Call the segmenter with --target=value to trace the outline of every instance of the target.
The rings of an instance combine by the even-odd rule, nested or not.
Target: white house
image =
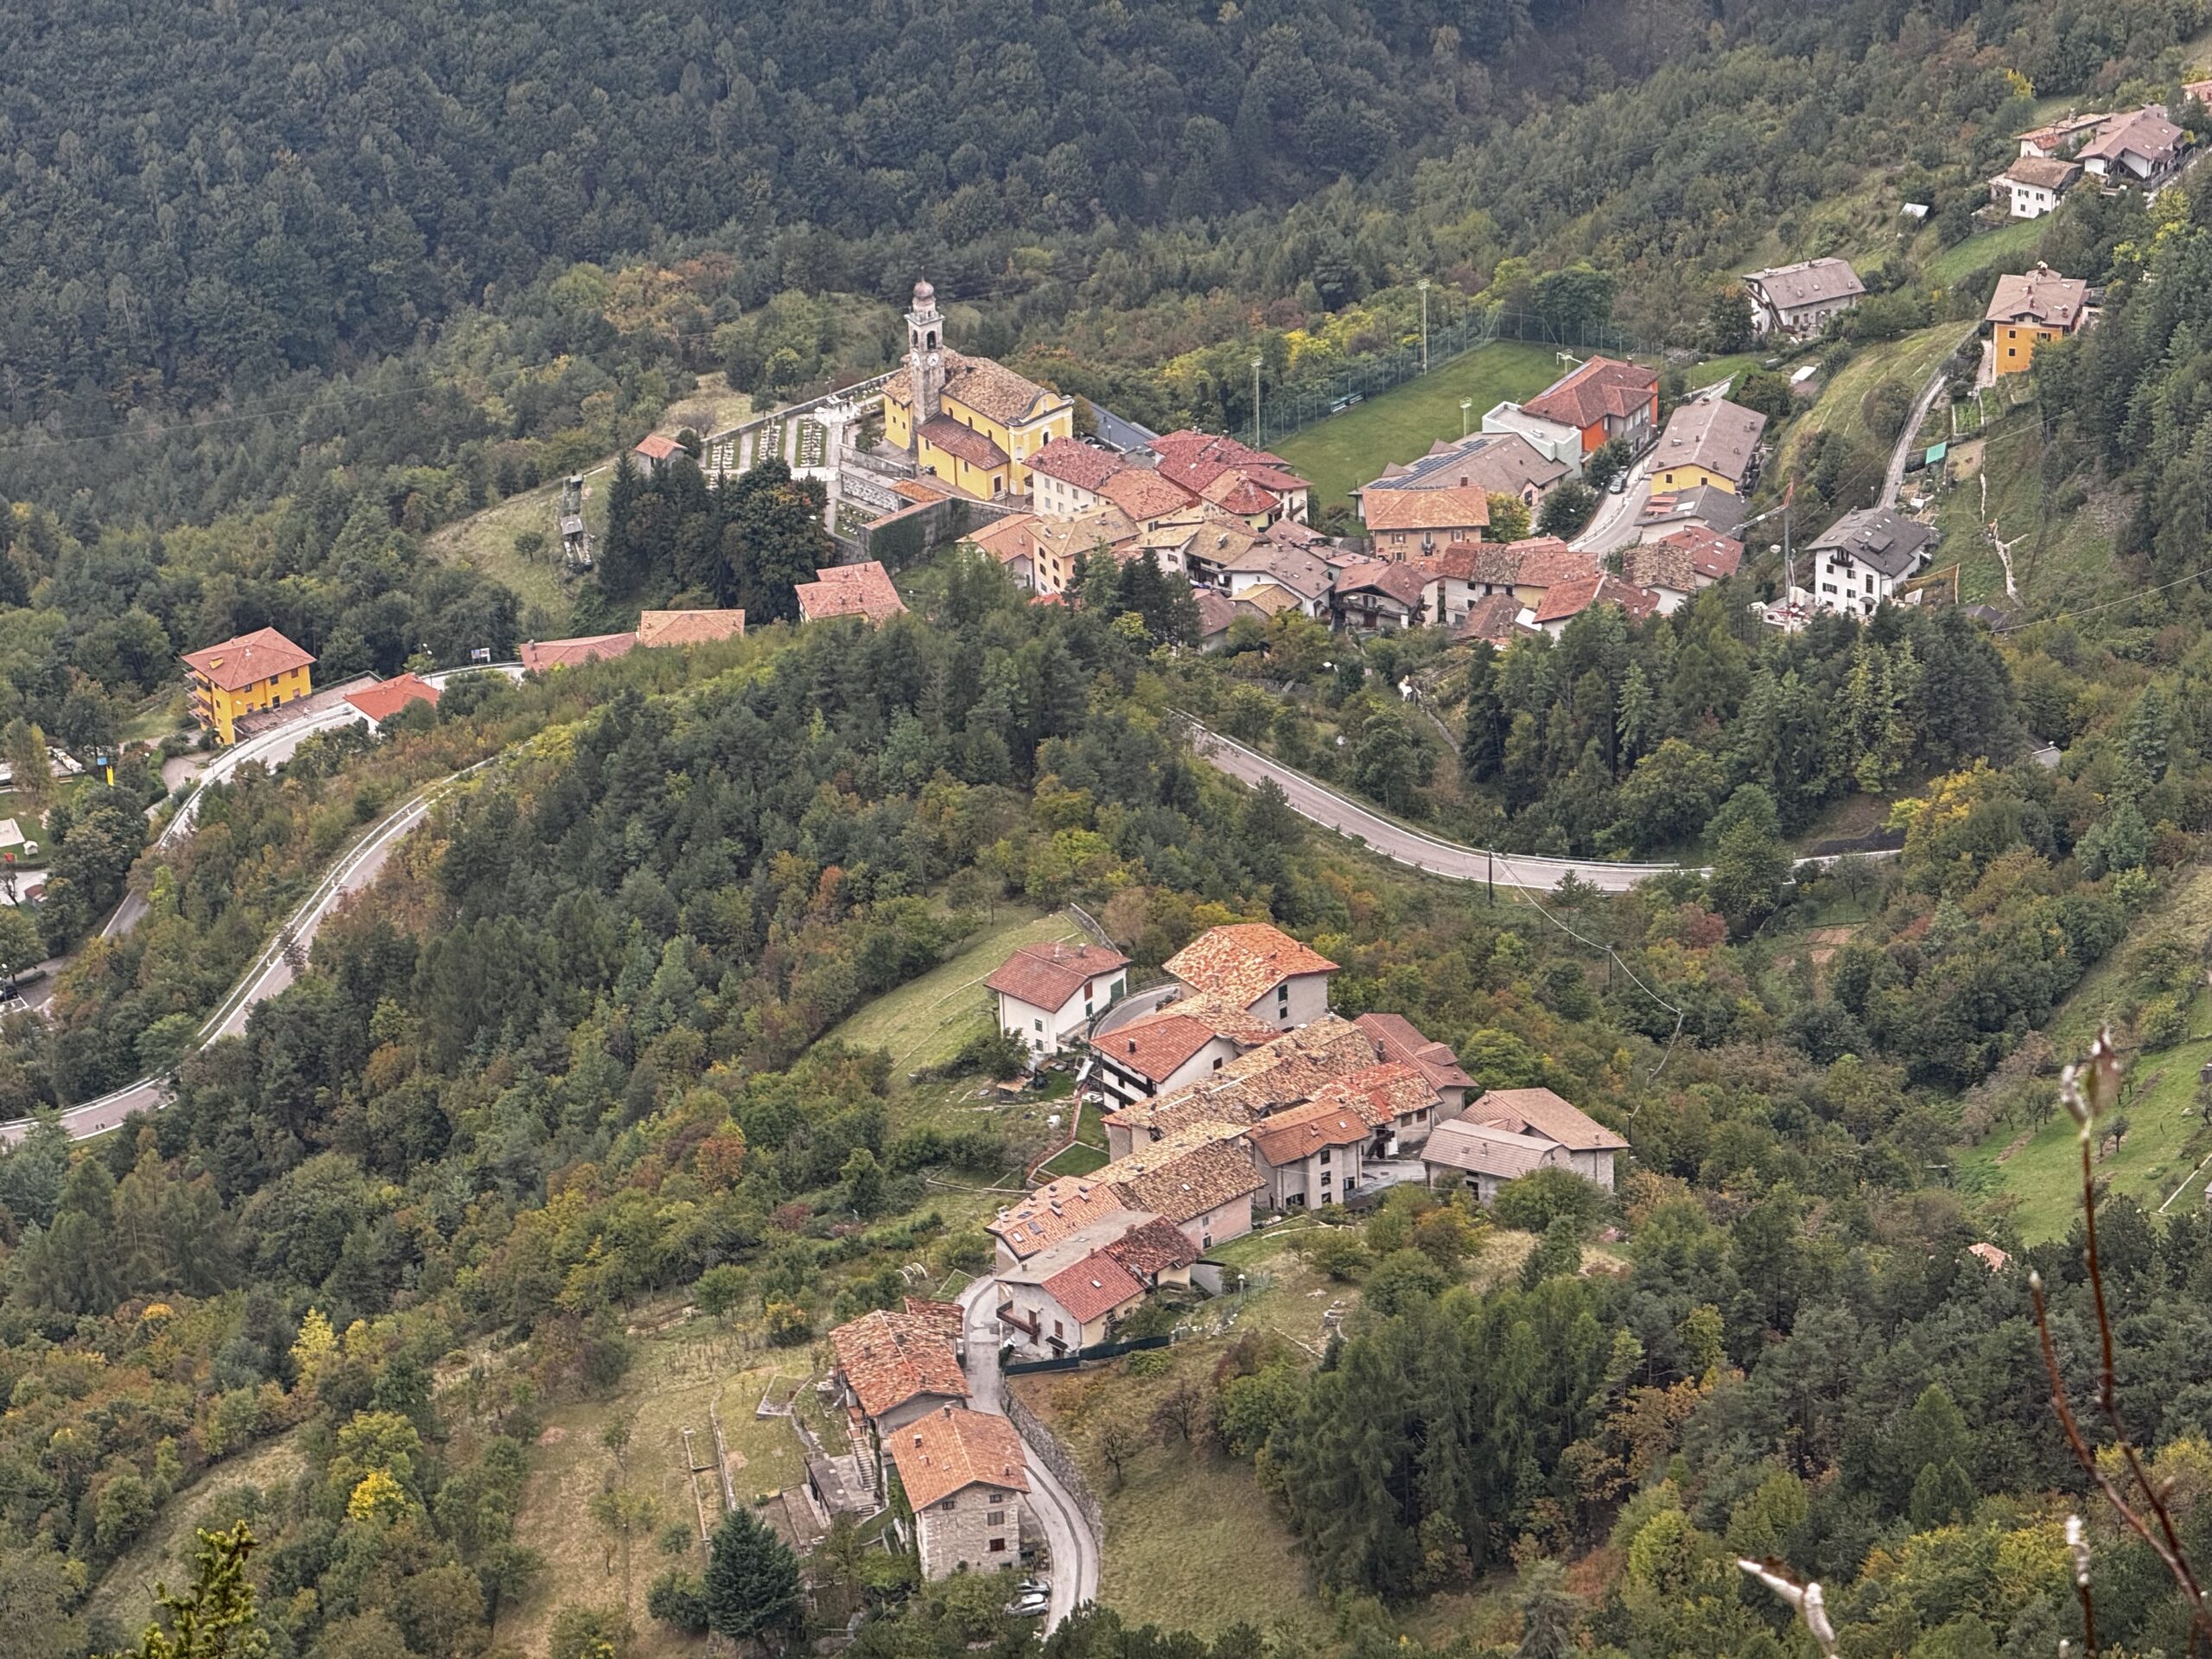
[[[2092,141],[2078,150],[2075,158],[2090,175],[2124,183],[2151,181],[2171,170],[2190,140],[2182,129],[2168,119],[2163,107],[2153,105],[2113,118]]]
[[[1128,958],[1109,948],[1090,944],[1072,945],[1054,942],[1020,947],[983,982],[996,995],[998,1029],[1023,1041],[1036,1055],[1053,1055],[1078,1040],[1087,1023],[1125,993]]]
[[[1236,1057],[1277,1037],[1279,1030],[1216,996],[1185,997],[1091,1037],[1090,1051],[1100,1090],[1110,1111],[1137,1101],[1163,1095],[1217,1072]]]
[[[1329,976],[1338,970],[1337,964],[1268,924],[1238,924],[1211,928],[1163,964],[1194,995],[1215,995],[1281,1031],[1301,1026],[1327,1012]]]
[[[422,702],[435,709],[440,699],[439,690],[409,672],[346,696],[345,699],[372,738],[381,735],[385,725],[394,715],[413,703]]]
[[[1866,290],[1849,262],[1836,257],[1822,257],[1745,274],[1742,280],[1752,304],[1754,332],[1761,335],[1775,333],[1799,338],[1821,333],[1834,317],[1854,305]]]
[[[1497,404],[1483,416],[1479,430],[1486,434],[1519,435],[1542,455],[1567,468],[1567,476],[1580,478],[1584,457],[1582,433],[1575,426],[1531,413],[1521,404],[1509,400]]]
[[[2081,176],[2082,168],[2075,162],[2057,157],[2022,157],[2014,161],[2005,172],[1990,180],[1992,200],[2005,204],[2012,218],[2037,219],[2055,211],[2061,195]]]
[[[1043,1357],[1058,1357],[1112,1340],[1117,1325],[1162,1284],[1186,1284],[1198,1252],[1179,1227],[1161,1217],[1130,1213],[1084,1230],[1011,1268],[998,1272],[998,1317],[1006,1337],[1018,1350]]]
[[[1937,537],[1934,528],[1885,510],[1867,509],[1847,513],[1809,544],[1812,590],[1817,607],[1862,619],[1897,592],[1924,563]]]

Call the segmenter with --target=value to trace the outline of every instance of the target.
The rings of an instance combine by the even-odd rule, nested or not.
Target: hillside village
[[[1234,924],[1210,929],[1163,964],[1169,983],[1128,1002],[1127,957],[1094,944],[1022,946],[985,980],[999,1029],[1043,1065],[1077,1068],[1078,1103],[1102,1116],[1111,1157],[1096,1170],[1046,1180],[987,1222],[995,1262],[958,1304],[906,1297],[899,1308],[871,1312],[830,1332],[834,1395],[847,1414],[848,1449],[821,1459],[809,1473],[810,1501],[868,1524],[888,1510],[931,1580],[966,1571],[1027,1567],[1033,1598],[1075,1563],[1056,1562],[1035,1503],[1058,1449],[1046,1429],[1012,1425],[998,1407],[997,1371],[1063,1368],[1163,1344],[1165,1336],[1116,1338],[1149,1306],[1186,1318],[1240,1279],[1214,1252],[1282,1217],[1363,1207],[1401,1181],[1491,1202],[1503,1184],[1546,1170],[1565,1171],[1609,1194],[1628,1141],[1545,1087],[1481,1090],[1447,1045],[1427,1039],[1402,1015],[1369,1012],[1347,1021],[1331,1009],[1328,985],[1338,965],[1268,924]]]

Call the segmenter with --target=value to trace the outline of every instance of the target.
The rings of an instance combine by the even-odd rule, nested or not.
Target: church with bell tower
[[[965,494],[985,500],[1027,497],[1031,487],[1027,460],[1052,439],[1074,436],[1073,402],[991,359],[964,356],[945,345],[944,322],[930,282],[917,282],[906,317],[909,342],[905,364],[885,385],[885,441],[911,454],[918,468]]]

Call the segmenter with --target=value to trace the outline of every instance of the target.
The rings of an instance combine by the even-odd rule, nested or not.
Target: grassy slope
[[[1780,480],[1815,435],[1833,429],[1857,438],[1878,452],[1885,463],[1890,444],[1875,437],[1866,424],[1861,407],[1867,393],[1884,380],[1900,380],[1916,396],[1933,371],[1969,331],[1964,323],[1947,323],[1903,336],[1898,340],[1864,347],[1826,384],[1813,408],[1795,422],[1783,441],[1783,455],[1770,473],[1770,480]]]
[[[1988,231],[1979,232],[1926,259],[1921,267],[1923,281],[1933,287],[1946,288],[1989,264],[2001,261],[2023,266],[2029,262],[2050,223],[2045,219],[2019,219]]]
[[[1430,374],[1368,399],[1344,414],[1325,419],[1270,446],[1315,485],[1317,508],[1346,500],[1347,493],[1377,475],[1387,463],[1408,461],[1427,452],[1433,441],[1458,437],[1461,429],[1461,399],[1472,399],[1470,429],[1478,426],[1483,413],[1502,400],[1523,398],[1544,388],[1564,370],[1549,346],[1501,340],[1435,367]]]
[[[981,983],[1018,946],[1052,940],[1077,942],[1084,936],[1074,920],[1063,912],[1040,917],[1027,912],[1002,911],[998,920],[971,938],[958,953],[930,972],[870,1002],[825,1035],[824,1041],[842,1042],[855,1048],[883,1047],[890,1051],[896,1075],[948,1060],[969,1039],[991,1030],[990,997]]]
[[[238,1519],[239,1511],[222,1501],[245,1486],[257,1487],[275,1500],[302,1471],[306,1465],[295,1436],[289,1433],[219,1463],[170,1499],[128,1551],[106,1572],[93,1588],[87,1608],[92,1614],[111,1618],[124,1632],[135,1636],[154,1616],[154,1592],[158,1582],[177,1590],[190,1583],[196,1526]]]
[[[2212,1036],[2202,1035],[2158,1053],[2129,1055],[2128,1090],[2123,1107],[2131,1128],[2117,1153],[2097,1167],[2113,1193],[2131,1196],[2154,1211],[2186,1180],[2190,1193],[2202,1192],[2205,1175],[2196,1172],[2212,1141],[2191,1112],[2198,1071],[2212,1058]],[[1970,1184],[1996,1184],[2018,1198],[2015,1219],[2025,1241],[2063,1236],[2078,1212],[2079,1166],[2073,1123],[2058,1110],[2022,1141],[2020,1125],[1999,1125],[1981,1144],[1961,1154],[1961,1171]],[[2081,1053],[2100,1023],[2113,1016],[2126,995],[2123,946],[2087,976],[2051,1023],[2051,1036],[2063,1058]],[[2171,899],[2131,936],[2171,934],[2194,941],[2212,926],[2212,870],[2199,869],[2181,876]],[[2190,1021],[2193,1033],[2212,1029],[2201,996]],[[2177,1208],[2192,1200],[2186,1193],[2174,1201]]]
[[[647,1617],[644,1598],[652,1580],[675,1560],[658,1551],[655,1535],[674,1523],[697,1528],[681,1430],[689,1426],[700,1461],[711,1463],[715,1452],[708,1408],[718,1406],[741,1503],[798,1483],[804,1478],[799,1441],[787,1419],[754,1417],[754,1406],[780,1368],[779,1399],[814,1369],[808,1350],[791,1351],[779,1358],[741,1356],[735,1343],[702,1322],[638,1342],[637,1357],[613,1400],[565,1406],[553,1412],[531,1459],[517,1541],[543,1554],[547,1564],[524,1599],[500,1619],[495,1637],[521,1652],[543,1653],[553,1615],[566,1604],[612,1605],[622,1599],[620,1557],[588,1513],[591,1500],[610,1478],[656,1497],[658,1522],[631,1546],[631,1614],[639,1635],[632,1659],[697,1651],[696,1644]],[[631,1420],[632,1437],[621,1471],[599,1441],[605,1425],[619,1417]],[[710,1525],[720,1510],[711,1471],[702,1476]],[[703,1568],[703,1554],[694,1547],[680,1563],[696,1571]]]
[[[2114,534],[2125,509],[2116,501],[2094,499],[2065,513],[2046,501],[2041,465],[2044,443],[2033,404],[1993,420],[1980,450],[1979,472],[1987,476],[1986,505],[1978,475],[1949,485],[1937,508],[1936,523],[1945,537],[1938,563],[1960,563],[1961,596],[1969,602],[1981,598],[2005,605],[2001,566],[1981,527],[1993,518],[2012,546],[2020,600],[2039,609],[2051,609],[2059,600],[2077,607],[2120,592],[2125,584],[2113,567]],[[1993,414],[2000,394],[1992,391],[1986,401]]]

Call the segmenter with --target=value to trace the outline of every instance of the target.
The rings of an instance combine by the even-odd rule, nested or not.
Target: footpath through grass
[[[1461,435],[1464,399],[1471,401],[1465,416],[1468,431],[1478,429],[1482,415],[1501,400],[1525,398],[1541,390],[1567,369],[1549,346],[1498,340],[1434,367],[1431,372],[1268,446],[1314,484],[1315,510],[1347,500],[1349,492],[1374,478],[1389,463],[1408,461],[1426,453],[1435,441]]]

